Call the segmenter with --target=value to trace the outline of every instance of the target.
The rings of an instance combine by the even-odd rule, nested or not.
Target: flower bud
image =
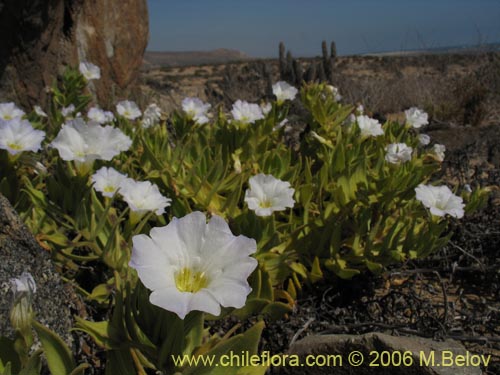
[[[18,278],[14,278],[10,280],[14,296],[14,302],[10,312],[10,318],[11,324],[15,330],[20,332],[25,338],[25,340],[31,337],[31,323],[34,316],[34,312],[32,306],[32,302],[33,296],[36,291],[36,285],[31,273],[25,272]]]
[[[242,149],[239,149],[235,151],[231,156],[234,162],[233,165],[235,172],[235,173],[240,174],[242,171],[242,167],[240,157],[239,157],[242,152]]]

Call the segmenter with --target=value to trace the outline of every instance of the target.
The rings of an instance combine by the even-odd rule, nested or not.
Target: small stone
[[[485,364],[481,356],[467,351],[458,341],[448,340],[440,342],[425,338],[415,337],[392,336],[381,333],[370,333],[362,335],[312,335],[296,342],[288,350],[287,355],[298,355],[304,364],[308,355],[314,355],[316,359],[321,360],[330,358],[333,362],[328,366],[302,366],[277,369],[279,374],[308,375],[334,374],[339,375],[349,374],[364,375],[374,374],[395,375],[478,375],[482,374],[481,368],[478,363]],[[363,358],[362,365],[353,367],[349,362],[349,355],[354,352],[358,352],[355,359]],[[391,363],[397,365],[391,367]],[[335,361],[333,356],[337,356]]]

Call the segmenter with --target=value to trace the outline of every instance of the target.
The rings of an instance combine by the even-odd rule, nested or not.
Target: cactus
[[[324,64],[320,62],[318,63],[317,64],[317,78],[319,81],[320,82],[325,82],[327,81],[327,77],[325,72],[324,65]]]
[[[323,69],[325,74],[326,80],[332,82],[333,78],[333,67],[332,62],[328,53],[327,43],[323,39],[322,43],[322,47],[323,65]]]
[[[311,63],[306,73],[306,81],[309,82],[314,82],[316,79],[316,65],[315,63]]]
[[[283,42],[280,42],[279,47],[279,62],[280,76],[283,80],[286,75],[286,69],[285,50],[285,46]]]
[[[287,53],[287,79],[290,83],[294,84],[296,83],[296,79],[294,71],[294,64],[293,62],[294,60],[290,50]]]
[[[262,65],[262,74],[266,82],[266,91],[270,96],[272,92],[273,79],[269,68],[268,64],[267,64],[263,62]]]
[[[280,79],[288,82],[291,84],[296,84],[296,76],[294,68],[294,60],[290,50],[287,53],[284,43],[280,41],[279,48],[279,61]]]
[[[322,43],[322,50],[323,64],[324,70],[327,76],[329,76],[330,71],[329,70],[330,63],[329,65],[330,60],[327,47],[327,44],[325,40],[323,40]]]
[[[331,42],[330,51],[330,55],[332,60],[335,60],[337,57],[337,52],[335,40]]]
[[[312,82],[316,81],[321,82],[328,82],[333,83],[333,78],[334,66],[336,58],[336,46],[334,41],[331,42],[329,55],[326,41],[322,41],[322,59],[318,62],[311,62],[311,63],[305,73],[300,62],[296,59],[294,59],[290,51],[286,51],[284,43],[280,41],[279,48],[279,59],[280,79],[295,85],[301,85],[303,81]]]
[[[298,60],[294,59],[293,62],[293,68],[295,76],[296,82],[299,86],[301,85],[304,79],[304,76],[301,63]]]

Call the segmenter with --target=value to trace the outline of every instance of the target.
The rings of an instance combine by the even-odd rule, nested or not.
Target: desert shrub
[[[194,76],[199,77],[207,77],[207,71],[203,68],[198,68],[198,70],[197,68],[193,74]]]

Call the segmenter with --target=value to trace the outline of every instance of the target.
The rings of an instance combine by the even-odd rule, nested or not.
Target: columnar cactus
[[[328,51],[327,45],[326,41],[322,41],[322,57],[321,61],[312,61],[305,73],[304,72],[302,65],[297,59],[294,59],[290,51],[286,51],[285,45],[282,41],[279,46],[279,59],[280,79],[288,82],[291,84],[301,86],[302,81],[313,82],[326,82],[333,83],[333,75],[336,56],[336,47],[335,42],[331,42],[330,53]]]
[[[285,46],[283,42],[280,42],[279,47],[279,60],[280,76],[282,80],[286,74],[286,65],[285,50]]]
[[[307,82],[311,82],[315,81],[316,77],[316,64],[312,63],[307,70],[306,75],[306,80]]]
[[[268,64],[264,63],[262,65],[262,74],[266,82],[266,92],[268,93],[272,93],[273,78],[269,68]]]
[[[337,52],[335,40],[331,42],[330,51],[331,59],[334,60],[337,58]]]
[[[328,53],[327,43],[323,39],[322,44],[323,69],[325,73],[327,79],[330,81],[332,80],[332,72],[333,74],[332,67],[330,57]]]
[[[290,50],[287,53],[287,75],[288,81],[289,81],[294,84],[296,83],[296,78],[294,70],[294,60]]]
[[[301,85],[303,80],[304,80],[304,75],[301,63],[298,60],[294,59],[293,62],[293,69],[295,73],[296,83],[297,83],[300,85]]]
[[[320,82],[324,82],[328,81],[328,79],[325,70],[325,66],[322,62],[318,62],[317,65],[317,80]]]

